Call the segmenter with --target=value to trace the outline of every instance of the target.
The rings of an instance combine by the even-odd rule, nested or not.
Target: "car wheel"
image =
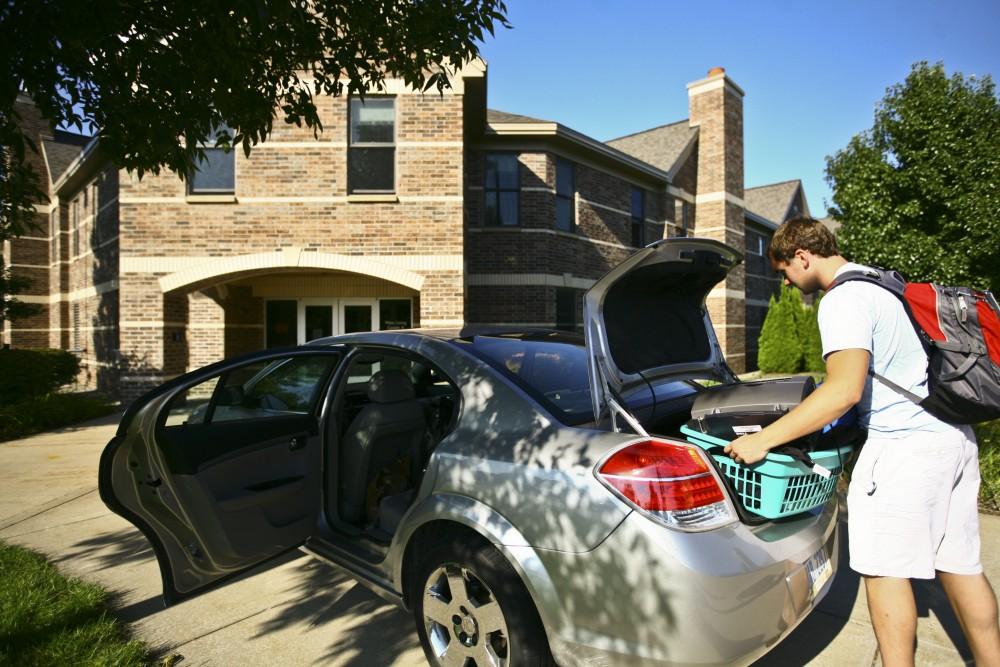
[[[414,584],[418,586],[412,598],[417,629],[427,660],[431,665],[443,667],[516,667],[554,664],[540,619],[528,592],[514,569],[498,551],[487,543],[476,540],[470,543],[458,537],[429,548],[417,569]]]

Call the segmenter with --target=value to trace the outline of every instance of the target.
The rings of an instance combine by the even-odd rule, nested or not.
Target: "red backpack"
[[[861,281],[885,288],[899,298],[928,356],[928,397],[922,398],[876,373],[870,373],[882,383],[920,406],[943,421],[954,424],[970,424],[1000,418],[1000,309],[992,292],[975,290],[967,287],[951,287],[928,283],[907,283],[898,272],[881,269],[846,271],[837,277],[827,290],[849,281]]]

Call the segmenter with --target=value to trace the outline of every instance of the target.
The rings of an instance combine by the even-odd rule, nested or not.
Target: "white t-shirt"
[[[927,395],[927,357],[914,329],[899,299],[889,291],[878,286],[858,281],[849,281],[838,286],[823,297],[819,306],[818,319],[825,358],[833,352],[846,349],[864,349],[871,353],[870,369],[922,398]],[[857,407],[861,424],[867,428],[872,436],[888,438],[901,438],[915,431],[942,432],[952,428],[869,375],[862,398]],[[836,272],[835,277],[849,270],[862,270],[868,267],[848,262]]]

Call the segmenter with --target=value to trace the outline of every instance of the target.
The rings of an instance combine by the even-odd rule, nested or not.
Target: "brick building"
[[[2,341],[16,347],[60,347],[78,352],[84,369],[79,382],[129,399],[153,385],[220,358],[337,333],[382,328],[509,324],[580,327],[582,293],[606,270],[646,243],[669,236],[695,234],[747,249],[748,262],[709,295],[709,309],[730,363],[738,371],[754,365],[759,309],[778,282],[759,257],[772,229],[796,210],[808,211],[799,185],[779,212],[787,184],[744,190],[742,90],[719,68],[688,86],[690,118],[602,143],[560,124],[487,109],[485,64],[477,61],[458,74],[445,95],[413,93],[398,82],[364,100],[318,97],[324,132],[317,141],[307,129],[281,124],[250,156],[211,148],[196,175],[185,183],[170,172],[136,179],[103,159],[99,143],[48,128],[28,99],[18,100],[20,117],[40,139],[39,173],[48,173],[49,202],[37,205],[39,228],[3,249],[14,271],[32,279],[31,289],[18,298],[41,306],[39,315],[7,324]]]

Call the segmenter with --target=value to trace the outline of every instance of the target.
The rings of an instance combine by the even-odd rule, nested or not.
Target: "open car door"
[[[165,602],[172,604],[303,543],[315,531],[320,507],[322,441],[321,410],[330,380],[344,353],[338,348],[308,346],[289,350],[265,352],[222,362],[177,378],[138,400],[125,414],[117,433],[103,451],[99,471],[100,496],[110,509],[132,523],[150,540],[160,564]]]

